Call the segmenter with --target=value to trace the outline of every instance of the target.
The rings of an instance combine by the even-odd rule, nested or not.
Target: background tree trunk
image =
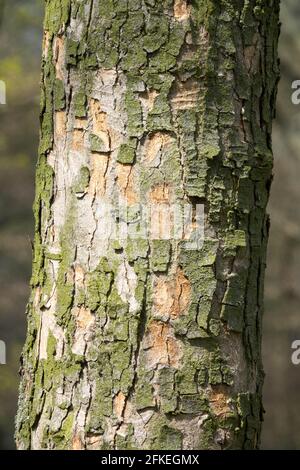
[[[41,110],[41,139],[37,169],[35,209],[36,228],[31,297],[28,307],[28,333],[24,351],[16,435],[18,448],[117,449],[205,449],[256,448],[259,444],[262,413],[261,323],[268,220],[265,211],[272,174],[271,128],[278,76],[277,53],[279,1],[154,0],[46,1]],[[205,205],[205,239],[202,248],[192,249],[185,239],[159,238],[156,225],[151,227],[149,238],[116,238],[107,225],[103,209],[108,202],[117,209],[119,203],[128,205],[129,224],[141,216],[139,207],[155,206],[162,218],[162,227],[172,223],[171,208],[191,204],[195,217],[196,205]],[[116,214],[117,223],[122,226],[122,211]]]

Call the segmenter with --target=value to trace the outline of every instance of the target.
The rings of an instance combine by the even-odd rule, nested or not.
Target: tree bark
[[[34,207],[36,224],[31,297],[28,306],[28,332],[22,360],[22,376],[16,431],[18,449],[250,449],[259,447],[262,416],[262,386],[261,341],[264,277],[268,223],[266,208],[272,174],[271,130],[278,76],[277,52],[279,0],[192,0],[88,0],[47,0],[42,69],[41,132]],[[146,236],[116,234],[110,227],[104,209],[111,205],[117,228],[144,226],[146,206],[153,216]],[[174,232],[173,208],[177,208],[191,207],[192,221],[181,236],[161,236],[160,230]],[[195,235],[198,207],[204,207],[204,243],[189,243],[186,231]]]

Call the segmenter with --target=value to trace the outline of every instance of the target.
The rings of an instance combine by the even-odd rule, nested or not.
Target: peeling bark
[[[272,174],[271,128],[278,76],[277,50],[279,1],[151,0],[106,1],[47,0],[42,69],[41,132],[34,207],[36,224],[31,296],[28,306],[28,332],[22,360],[22,376],[16,431],[18,449],[212,449],[257,448],[259,444],[263,408],[261,401],[263,374],[261,359],[261,329],[263,306],[263,285],[268,227],[266,208]],[[196,225],[195,215],[182,237],[172,237],[175,221],[172,208],[190,204],[194,215],[197,204],[205,205],[204,244],[200,249],[189,249],[186,242]],[[123,214],[117,210],[118,204],[127,205],[128,227],[138,221],[143,225],[140,206],[149,206],[153,221],[147,237],[122,235]],[[105,207],[113,206],[118,235],[105,217]]]

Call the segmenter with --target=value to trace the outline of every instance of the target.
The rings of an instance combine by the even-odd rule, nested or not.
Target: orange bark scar
[[[83,307],[81,307],[77,310],[76,314],[76,318],[77,328],[87,330],[95,321],[95,316],[91,314],[90,310],[87,309]]]
[[[186,313],[190,303],[191,297],[191,286],[189,281],[185,276],[181,268],[178,268],[174,276],[167,277],[163,276],[157,277],[154,283],[153,306],[154,312],[164,316],[167,315],[169,318],[174,319]]]
[[[216,416],[223,416],[231,412],[232,411],[229,404],[229,398],[228,393],[225,387],[219,386],[212,388],[214,389],[209,392],[209,400],[211,408],[213,412]]]
[[[134,204],[139,202],[139,196],[135,189],[135,179],[132,166],[130,165],[125,165],[117,163],[116,170],[117,180],[117,184],[123,197],[125,198],[128,204]]]
[[[76,263],[75,270],[75,285],[77,289],[83,289],[84,287],[85,276],[85,272],[81,265],[77,264]]]
[[[169,185],[165,184],[160,184],[153,187],[150,191],[149,198],[151,203],[150,210],[151,211],[150,218],[150,239],[171,239],[174,234],[174,216],[172,208],[170,202],[171,197],[171,193]]]
[[[77,151],[82,151],[84,147],[84,133],[82,129],[75,129],[73,130],[72,141],[72,150]]]
[[[104,147],[104,151],[111,151],[110,133],[107,121],[107,114],[101,110],[101,106],[99,101],[95,99],[91,99],[89,104],[91,112],[93,123],[93,132],[102,140]]]
[[[170,190],[169,185],[165,184],[160,184],[153,187],[150,192],[150,201],[156,203],[169,203],[170,199]]]
[[[66,130],[67,116],[65,111],[57,111],[55,114],[55,133],[58,138],[65,137],[66,133]]]
[[[120,391],[115,397],[114,399],[113,406],[114,413],[120,420],[122,417],[126,401],[126,398],[124,394]]]
[[[88,121],[86,117],[81,117],[83,118],[76,118],[74,124],[74,128],[78,129],[82,129],[86,130],[87,129]]]
[[[79,435],[74,435],[72,441],[72,450],[84,450],[84,445]]]
[[[188,0],[175,0],[174,3],[174,17],[179,21],[183,21],[187,19],[190,15],[190,6],[188,6],[187,1]]]
[[[100,196],[104,196],[106,189],[106,174],[109,162],[109,158],[107,154],[93,153],[90,158],[91,158],[91,175],[90,179],[89,192],[93,197],[95,195]]]
[[[152,369],[162,365],[166,365],[177,368],[179,367],[182,354],[180,345],[174,336],[174,333],[171,325],[154,320],[152,320],[147,329],[146,333],[144,346],[145,352],[145,360],[148,368]]]
[[[74,314],[76,321],[76,330],[74,336],[74,340],[72,348],[72,352],[75,354],[84,355],[88,338],[89,335],[95,322],[95,317],[89,310],[82,306],[78,308],[74,309]]]
[[[62,80],[63,78],[63,71],[65,56],[64,39],[60,37],[56,37],[54,41],[54,47],[53,45],[54,51],[55,68],[56,72],[56,78]]]

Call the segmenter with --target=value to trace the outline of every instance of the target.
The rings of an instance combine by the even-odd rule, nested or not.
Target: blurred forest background
[[[0,105],[0,316],[0,339],[7,342],[7,365],[0,365],[0,449],[13,449],[14,417],[17,404],[19,357],[24,339],[26,326],[25,307],[29,293],[28,287],[31,269],[32,204],[34,195],[34,171],[38,145],[39,115],[39,84],[44,0],[0,0],[0,80],[5,81],[7,88],[7,105]],[[300,78],[300,0],[282,0],[280,53],[282,76],[279,88],[277,116],[274,128],[273,144],[275,157],[275,175],[269,209],[271,216],[271,230],[268,257],[263,348],[266,377],[264,390],[265,420],[262,443],[263,449],[300,449],[300,368],[291,364],[291,344],[294,339],[300,339],[300,136],[300,106],[291,104],[291,82]]]

